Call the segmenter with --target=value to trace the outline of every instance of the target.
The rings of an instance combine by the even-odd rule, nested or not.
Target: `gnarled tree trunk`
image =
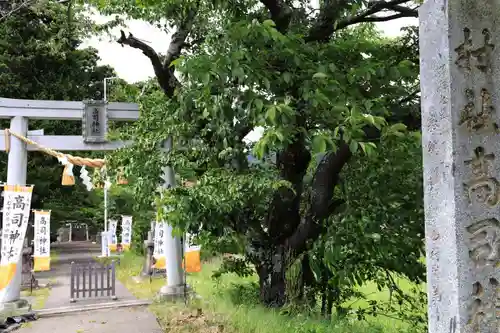
[[[260,294],[260,299],[263,304],[270,307],[281,307],[287,302],[286,289],[286,265],[283,259],[283,255],[280,250],[275,250],[270,253],[270,255],[266,256],[266,260],[258,266],[256,267],[259,278]]]

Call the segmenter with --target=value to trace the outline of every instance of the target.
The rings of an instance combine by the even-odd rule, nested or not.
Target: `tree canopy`
[[[327,313],[335,306],[339,312],[343,301],[355,294],[355,285],[375,280],[380,287],[394,288],[392,274],[403,274],[418,282],[423,280],[424,270],[421,262],[423,226],[422,219],[419,138],[420,121],[418,99],[418,43],[416,29],[409,27],[401,37],[392,39],[381,36],[371,23],[406,17],[417,17],[418,2],[406,0],[376,1],[354,0],[324,0],[317,9],[307,1],[265,0],[203,1],[199,0],[128,2],[118,1],[92,2],[103,14],[118,14],[147,21],[172,34],[167,54],[160,54],[133,34],[122,31],[117,42],[142,51],[151,61],[159,87],[141,97],[141,121],[121,134],[134,138],[134,146],[116,153],[113,164],[125,166],[127,176],[132,177],[138,204],[148,208],[155,201],[162,217],[177,227],[197,234],[209,244],[222,247],[221,240],[238,245],[232,248],[244,254],[244,260],[234,259],[223,267],[244,273],[249,262],[259,275],[261,301],[270,306],[282,306],[291,295],[285,276],[291,266],[301,263],[301,297],[312,298],[321,295]],[[174,165],[180,180],[196,180],[196,187],[168,189],[153,199],[151,194],[157,190],[164,164]],[[157,148],[167,137],[174,137],[176,145],[172,152],[165,154]],[[256,128],[263,128],[263,136],[254,144],[245,139]],[[304,292],[306,285],[315,290],[311,295]]]
[[[81,48],[83,40],[104,28],[99,26],[85,16],[84,8],[76,7],[69,13],[67,6],[51,1],[38,1],[30,6],[21,6],[17,11],[6,10],[0,21],[0,97],[22,99],[63,100],[81,100],[102,98],[103,78],[116,75],[111,67],[98,65],[99,58],[97,50],[93,48]],[[59,223],[68,220],[90,223],[92,233],[102,229],[103,221],[103,200],[101,191],[88,192],[78,179],[75,186],[61,186],[61,177],[63,168],[55,158],[36,152],[29,154],[28,183],[34,184],[32,207],[40,209],[51,209],[54,223],[51,231],[55,235]],[[81,135],[81,123],[69,121],[51,121],[30,120],[29,129],[44,129],[45,135]],[[0,179],[5,180],[7,169],[7,154],[0,161]],[[116,196],[112,196],[110,205],[112,214],[116,214],[114,201],[122,197],[120,189]],[[9,127],[8,121],[1,121],[5,129]],[[78,156],[86,153],[69,152]],[[78,171],[75,167],[75,176],[78,177]],[[121,213],[128,214],[131,208]]]

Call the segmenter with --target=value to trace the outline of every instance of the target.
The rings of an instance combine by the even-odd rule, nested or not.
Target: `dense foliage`
[[[105,27],[97,25],[86,17],[82,8],[76,7],[69,12],[67,6],[51,1],[37,1],[30,6],[22,6],[17,10],[11,11],[20,4],[14,2],[11,8],[4,8],[0,22],[0,97],[23,99],[62,100],[80,100],[102,98],[103,78],[116,75],[110,66],[98,66],[99,57],[96,49],[81,47],[83,40]],[[29,153],[28,164],[28,183],[35,185],[33,197],[32,208],[52,209],[52,233],[54,238],[60,223],[69,220],[90,224],[93,235],[101,230],[103,225],[103,196],[100,190],[88,192],[78,178],[79,168],[75,168],[76,186],[61,186],[61,177],[63,168],[56,159],[40,152]],[[47,120],[30,120],[29,129],[44,129],[46,135],[81,135],[81,122]],[[115,203],[124,197],[123,190],[116,189],[110,197],[110,214],[130,214],[133,197],[127,196],[128,204],[122,204],[118,211]],[[6,181],[7,153],[0,161],[0,179]],[[81,156],[89,153],[81,152],[69,152]],[[1,121],[4,128],[9,126],[8,121]],[[113,91],[110,97],[115,98]]]
[[[151,60],[160,89],[152,89],[141,97],[142,119],[122,134],[135,138],[134,146],[116,154],[114,164],[126,166],[127,177],[133,176],[137,203],[147,208],[155,201],[162,216],[180,229],[198,234],[207,246],[245,255],[226,262],[223,268],[246,274],[251,266],[259,275],[260,300],[268,306],[282,306],[292,295],[286,276],[293,266],[300,265],[301,278],[297,288],[298,298],[312,304],[321,295],[325,315],[334,307],[342,314],[342,303],[356,294],[356,286],[373,281],[380,287],[388,287],[399,295],[398,304],[412,305],[394,284],[394,275],[403,275],[416,282],[422,281],[425,272],[421,261],[423,226],[422,219],[419,138],[416,132],[420,126],[418,99],[418,55],[416,30],[410,27],[399,39],[381,37],[370,22],[417,16],[417,3],[407,0],[376,1],[354,0],[320,1],[320,8],[312,8],[309,1],[265,0],[203,1],[199,0],[128,2],[118,1],[94,2],[104,14],[119,14],[153,23],[169,32],[175,27],[167,54],[159,55],[146,42],[122,31],[118,42],[140,50]],[[162,166],[172,164],[179,173],[179,181],[196,180],[196,186],[171,189],[159,193],[154,201],[151,194],[157,190]],[[160,151],[158,146],[170,136],[174,138],[176,145],[168,155]],[[255,128],[263,128],[263,135],[254,145],[247,137]]]

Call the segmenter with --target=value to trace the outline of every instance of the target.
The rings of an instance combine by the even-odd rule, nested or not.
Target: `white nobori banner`
[[[154,267],[157,269],[165,269],[166,267],[165,240],[166,242],[166,223],[160,222],[156,222],[155,226],[154,241],[154,250],[153,257],[155,261]]]
[[[34,267],[34,271],[46,271],[50,270],[50,221],[51,211],[34,210]]]
[[[114,219],[110,219],[109,222],[108,237],[108,246],[110,251],[115,252],[117,249],[117,237],[116,232],[118,224],[118,221]]]
[[[33,186],[9,185],[4,185],[4,192],[3,218],[0,269],[0,304],[8,302],[13,300],[17,293],[16,288],[20,288],[16,284],[15,277],[18,264],[21,264],[22,251],[30,214],[31,202]]]
[[[132,231],[132,216],[128,216],[122,215],[122,225],[121,240],[121,244],[122,248],[124,251],[129,250],[131,245]]]

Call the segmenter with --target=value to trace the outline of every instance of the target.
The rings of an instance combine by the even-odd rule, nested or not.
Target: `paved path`
[[[145,307],[121,308],[72,313],[58,317],[42,318],[23,327],[17,332],[24,333],[124,333],[162,333],[154,315]],[[79,307],[83,305],[112,302],[109,296],[97,299],[78,300],[74,303],[69,303],[70,266],[71,262],[79,263],[92,261],[94,257],[99,255],[100,248],[89,243],[81,242],[74,242],[70,246],[66,244],[58,247],[58,260],[51,268],[51,272],[37,273],[36,277],[43,283],[50,280],[53,285],[51,292],[45,304],[45,309],[65,307]],[[117,280],[116,289],[117,302],[137,299]]]
[[[20,333],[164,333],[157,323],[155,316],[144,307],[137,307],[135,308],[124,308],[84,312],[49,318],[42,318],[16,331]]]

